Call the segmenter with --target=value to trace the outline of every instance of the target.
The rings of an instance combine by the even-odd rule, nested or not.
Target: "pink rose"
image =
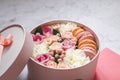
[[[53,42],[55,43],[52,43],[49,47],[50,50],[62,50],[62,44],[58,42]]]
[[[60,40],[61,38],[57,35],[51,35],[51,36],[44,39],[45,42],[49,45],[50,45],[54,42],[56,42]]]
[[[63,34],[62,32],[62,36],[61,34],[62,38],[66,39],[70,39],[74,37],[73,36],[72,32],[64,32]]]
[[[46,63],[46,67],[47,66],[51,68],[56,68],[57,67],[57,63],[51,60],[50,60]]]
[[[53,34],[53,28],[50,26],[43,26],[42,29],[43,35],[47,37],[48,37]]]
[[[45,54],[41,54],[39,55],[34,59],[43,64],[45,64],[49,61],[51,57],[48,53],[43,53]]]
[[[76,42],[74,42],[70,40],[67,40],[67,39],[63,41],[62,46],[64,50],[66,50],[71,48],[75,49]]]
[[[37,42],[35,41],[42,42],[44,37],[45,36],[41,35],[39,34],[41,33],[37,33],[34,35],[35,34],[32,35],[33,39],[33,41],[34,41]]]
[[[68,64],[64,62],[60,62],[60,64],[59,62],[57,68],[60,69],[58,68],[63,69],[69,69],[70,68]]]

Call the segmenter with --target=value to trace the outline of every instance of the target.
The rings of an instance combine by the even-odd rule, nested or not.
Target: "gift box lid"
[[[119,65],[120,61],[120,55],[119,55],[115,52],[114,52],[110,49],[109,48],[105,48],[102,52],[101,50],[99,57],[97,66],[96,71],[96,79],[94,80],[120,80],[120,75],[119,77],[120,71],[120,63]]]
[[[0,29],[0,34],[4,36],[7,36],[9,34],[13,35],[13,42],[10,46],[6,47],[4,47],[3,52],[1,56],[0,67],[0,80],[16,80],[17,77],[23,69],[27,63],[29,59],[29,58],[32,54],[33,42],[32,37],[30,33],[25,31],[25,30],[22,26],[17,24],[12,24],[14,25],[11,25],[1,30]]]

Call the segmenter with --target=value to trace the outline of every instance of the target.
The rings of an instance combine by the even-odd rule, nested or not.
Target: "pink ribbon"
[[[2,39],[2,35],[0,33],[0,62],[1,60],[1,59],[3,51]]]
[[[0,46],[0,62],[1,60],[2,54],[3,52],[3,48],[4,48],[1,44]]]
[[[4,38],[3,37],[0,33],[0,62],[1,60],[4,47],[9,46],[13,41],[13,36],[10,34]]]

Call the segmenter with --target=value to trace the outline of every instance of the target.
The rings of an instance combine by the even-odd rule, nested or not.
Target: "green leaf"
[[[37,27],[39,28],[36,28],[35,34],[38,33],[40,33],[42,36],[43,34],[41,26]]]
[[[55,35],[60,32],[56,31],[58,30],[53,29],[53,35]]]

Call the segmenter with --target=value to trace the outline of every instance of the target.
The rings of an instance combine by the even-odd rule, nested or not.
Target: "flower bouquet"
[[[88,63],[93,59],[97,52],[98,48],[97,49],[97,44],[94,36],[90,31],[81,26],[76,23],[67,21],[68,22],[54,23],[56,24],[47,25],[43,25],[38,27],[32,34],[34,43],[33,54],[32,56],[34,60],[35,60],[40,64],[44,66],[46,66],[50,68],[61,69],[69,69],[73,68],[80,67],[87,64]]]

